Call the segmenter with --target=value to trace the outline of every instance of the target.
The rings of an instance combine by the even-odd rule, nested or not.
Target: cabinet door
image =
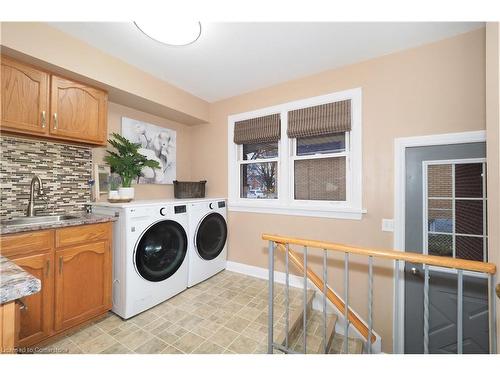
[[[50,253],[42,253],[33,255],[17,257],[13,257],[12,261],[41,281],[41,289],[38,293],[22,298],[21,301],[25,306],[21,308],[20,317],[19,347],[24,347],[32,345],[51,335],[53,331],[53,304],[54,282],[53,255]]]
[[[2,129],[7,130],[24,133],[44,135],[48,133],[49,99],[49,75],[44,72],[2,56],[1,61],[1,88],[0,92],[1,110],[1,121]]]
[[[109,241],[100,241],[79,246],[75,246],[56,251],[56,257],[57,267],[55,279],[55,329],[59,330],[68,328],[105,312],[111,308],[111,258]]]
[[[17,307],[16,301],[11,301],[0,305],[0,354],[11,354],[15,353],[15,349],[17,346],[17,342],[16,321],[18,308]]]
[[[106,92],[56,76],[52,76],[51,81],[51,105],[50,134],[55,137],[84,142],[102,144],[106,143],[107,96]]]

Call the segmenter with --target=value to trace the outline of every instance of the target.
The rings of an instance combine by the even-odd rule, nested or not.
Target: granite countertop
[[[25,271],[7,258],[0,255],[0,304],[2,304],[27,296],[37,293],[41,290],[41,281]]]
[[[102,223],[106,222],[115,221],[118,219],[116,217],[94,214],[84,214],[82,215],[78,215],[75,219],[65,220],[57,222],[45,223],[41,223],[21,225],[6,225],[4,224],[0,225],[0,235],[10,234],[22,232],[39,230],[61,228],[71,226],[76,226],[81,225]]]

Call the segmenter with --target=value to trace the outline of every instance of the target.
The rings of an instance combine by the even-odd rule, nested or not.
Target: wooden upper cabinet
[[[54,278],[53,253],[43,253],[34,255],[15,257],[10,260],[41,281],[41,292],[22,298],[21,301],[24,305],[20,311],[20,321],[19,344],[20,347],[30,346],[50,336],[53,330],[53,298]]]
[[[101,241],[83,245],[70,247],[56,251],[56,261],[57,265],[55,279],[55,330],[63,330],[73,326],[105,312],[111,308],[111,258],[109,241]]]
[[[1,56],[1,88],[0,92],[1,110],[1,125],[3,130],[9,130],[22,133],[45,135],[48,133],[49,99],[49,74],[11,59]]]
[[[0,92],[1,110],[0,114],[2,131],[88,144],[105,145],[107,134],[107,93],[102,90],[48,73],[44,71],[2,55],[1,60],[1,87]]]
[[[51,78],[51,107],[50,134],[54,136],[66,139],[91,143],[106,144],[107,126],[107,95],[104,91],[94,88],[53,75]]]

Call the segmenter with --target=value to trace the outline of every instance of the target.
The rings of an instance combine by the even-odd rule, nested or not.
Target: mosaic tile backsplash
[[[92,153],[91,148],[50,142],[46,141],[20,138],[2,135],[0,139],[1,160],[0,165],[0,215],[1,219],[25,215],[29,199],[31,178],[37,174],[42,180],[46,200],[39,199],[35,193],[36,211],[37,215],[69,213],[80,213],[84,211],[84,204],[90,202],[90,191],[88,182],[92,174]]]

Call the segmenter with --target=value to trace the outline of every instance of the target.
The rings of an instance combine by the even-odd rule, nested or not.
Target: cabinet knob
[[[19,298],[18,302],[20,306],[20,310],[24,310],[24,311],[28,310],[28,308],[26,304],[20,299]]]

